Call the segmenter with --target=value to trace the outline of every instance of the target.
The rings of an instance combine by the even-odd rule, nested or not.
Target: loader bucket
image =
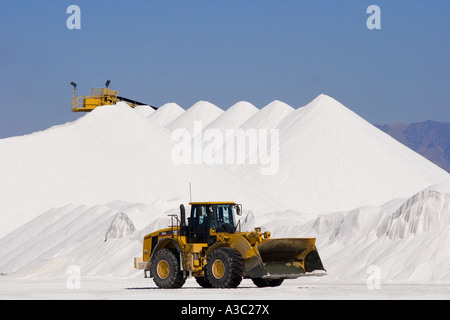
[[[266,239],[257,246],[266,273],[262,278],[296,278],[306,273],[310,273],[317,270],[321,270],[325,271],[315,245],[315,238],[281,238],[279,239]]]

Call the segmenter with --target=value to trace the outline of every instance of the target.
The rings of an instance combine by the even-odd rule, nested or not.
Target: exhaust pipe
[[[183,204],[181,204],[180,207],[180,234],[181,236],[185,236],[187,232],[186,222],[185,213],[185,208]]]

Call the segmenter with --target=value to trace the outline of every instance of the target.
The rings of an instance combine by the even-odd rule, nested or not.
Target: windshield
[[[227,224],[234,228],[235,230],[236,226],[236,221],[235,217],[236,209],[236,205],[234,204],[216,204],[218,205],[214,205],[209,209],[213,210],[213,217],[215,217],[214,221],[212,223],[211,227],[216,228],[216,229],[220,228],[225,224]]]

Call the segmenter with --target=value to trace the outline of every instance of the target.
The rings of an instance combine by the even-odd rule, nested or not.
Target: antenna
[[[190,198],[190,202],[192,202],[192,193],[191,186],[191,182],[189,182],[189,188]]]

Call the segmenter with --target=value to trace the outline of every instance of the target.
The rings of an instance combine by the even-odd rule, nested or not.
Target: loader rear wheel
[[[263,287],[275,287],[279,286],[283,283],[284,279],[285,278],[275,279],[268,279],[256,278],[252,278],[253,283],[258,287],[262,288]]]
[[[151,262],[151,271],[155,284],[160,288],[180,288],[184,285],[186,278],[184,275],[183,271],[181,271],[180,264],[176,251],[168,249],[163,249],[157,252],[156,252]]]
[[[241,283],[243,275],[243,266],[244,264],[241,255],[235,250],[231,248],[218,248],[210,254],[206,268],[206,275],[209,282],[214,288],[236,288]]]

